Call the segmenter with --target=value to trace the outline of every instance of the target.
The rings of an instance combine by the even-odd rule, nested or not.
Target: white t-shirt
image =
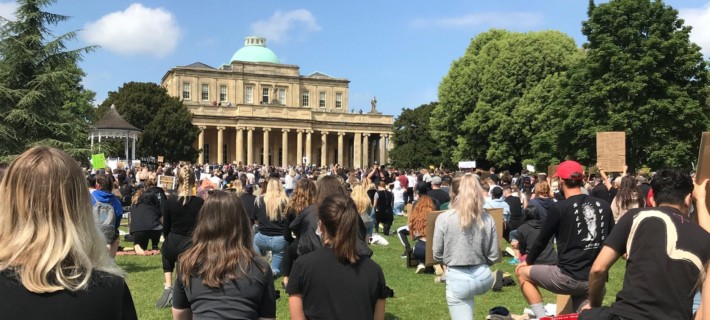
[[[405,189],[401,187],[399,181],[395,181],[394,183],[395,187],[392,191],[394,198],[394,203],[403,203],[404,201],[404,195]]]
[[[417,181],[417,177],[412,175],[408,175],[410,176],[407,176],[408,182],[408,187],[411,188],[415,188],[416,186]]]

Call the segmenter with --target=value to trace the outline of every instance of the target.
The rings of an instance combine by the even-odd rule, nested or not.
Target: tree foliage
[[[93,46],[68,51],[65,43],[77,37],[75,32],[69,32],[54,38],[49,28],[69,19],[69,17],[42,11],[42,8],[52,4],[54,0],[19,0],[15,21],[0,19],[0,120],[0,142],[3,146],[0,150],[0,157],[5,161],[33,145],[41,144],[57,147],[65,150],[76,158],[86,158],[89,153],[86,131],[94,110],[91,106],[94,97],[94,93],[83,88],[81,80],[85,73],[77,66],[83,54],[92,51]]]
[[[594,109],[598,130],[627,131],[627,160],[632,168],[644,165],[654,168],[665,167],[689,167],[697,155],[700,133],[708,128],[709,109],[705,102],[708,96],[708,69],[698,46],[689,40],[690,26],[686,26],[676,10],[660,1],[638,0],[617,0],[597,5],[590,3],[588,20],[583,23],[583,33],[589,40],[584,46],[587,54],[580,79],[586,88],[585,94],[579,97],[577,107]]]
[[[421,105],[414,109],[403,109],[399,116],[394,121],[393,137],[394,147],[389,154],[394,166],[401,168],[417,168],[428,167],[431,165],[439,166],[443,161],[442,153],[437,144],[432,137],[429,122],[430,122],[431,114],[437,105],[436,101],[430,103]]]
[[[115,105],[118,112],[132,125],[143,131],[137,143],[137,154],[148,156],[156,156],[161,155],[165,157],[166,161],[195,161],[199,151],[192,146],[200,131],[192,125],[192,113],[175,97],[171,97],[164,88],[154,83],[130,82],[124,84],[116,91],[109,92],[108,97],[98,108],[97,114],[99,118],[108,111],[111,105]]]
[[[449,74],[443,79],[439,89],[439,97],[440,103],[433,113],[431,119],[433,135],[439,142],[445,156],[455,162],[464,159],[486,159],[499,166],[509,165],[522,162],[527,143],[520,137],[522,122],[513,118],[514,112],[523,96],[549,75],[565,71],[580,53],[573,40],[568,36],[556,31],[521,33],[498,30],[491,30],[474,38],[463,56],[452,64]]]

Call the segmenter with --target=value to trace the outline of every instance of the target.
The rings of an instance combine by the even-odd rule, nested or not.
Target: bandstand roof
[[[98,121],[92,125],[92,130],[120,130],[133,131],[140,132],[140,130],[129,123],[116,111],[115,105],[112,105],[109,111]]]

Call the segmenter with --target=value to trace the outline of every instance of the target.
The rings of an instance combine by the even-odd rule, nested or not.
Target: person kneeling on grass
[[[384,320],[386,299],[388,293],[383,272],[379,265],[367,256],[358,254],[359,215],[354,201],[345,195],[336,193],[324,199],[318,209],[318,229],[324,247],[302,256],[296,261],[291,272],[286,291],[289,295],[289,307],[291,319],[375,319]]]
[[[499,260],[498,237],[494,220],[483,208],[484,198],[484,192],[476,175],[466,174],[461,179],[457,194],[451,204],[451,208],[437,217],[433,239],[433,259],[447,266],[446,277],[446,298],[451,318],[456,320],[465,319],[473,319],[474,305],[474,296],[483,294],[491,289],[494,279],[489,267]]]
[[[705,264],[710,260],[710,235],[702,227],[708,227],[710,218],[706,204],[706,181],[699,185],[694,186],[690,175],[676,170],[660,170],[651,182],[656,208],[631,209],[621,217],[593,265],[589,274],[589,305],[584,307],[578,319],[692,319],[693,297],[701,276],[707,272]],[[601,307],[604,295],[603,286],[608,277],[608,271],[623,253],[627,255],[626,269],[623,286],[611,307]],[[691,221],[688,215],[692,200],[691,192],[696,201],[699,225]]]
[[[209,319],[276,319],[276,296],[272,270],[268,263],[253,250],[250,219],[244,210],[240,200],[235,194],[223,191],[213,191],[200,210],[193,236],[193,246],[179,256],[177,283],[174,287],[173,296],[173,319],[179,320],[188,319]]]

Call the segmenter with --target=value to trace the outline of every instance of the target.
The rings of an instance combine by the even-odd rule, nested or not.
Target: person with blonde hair
[[[284,181],[284,186],[287,197],[291,197],[291,195],[296,185],[296,174],[295,170],[291,167],[286,175]]]
[[[10,164],[0,184],[0,293],[3,319],[48,319],[58,317],[76,319],[137,319],[135,308],[122,271],[118,268],[106,249],[104,239],[95,225],[90,197],[82,171],[75,160],[60,150],[46,147],[35,147],[26,151]]]
[[[252,249],[251,222],[239,199],[235,194],[223,191],[213,191],[200,210],[194,233],[192,246],[180,255],[172,309],[173,319],[179,320],[196,318],[225,319],[263,319],[276,317],[276,300],[272,273],[267,262],[257,255]]]
[[[177,183],[178,185],[177,189],[178,197],[174,198],[167,198],[163,215],[163,232],[165,240],[161,249],[163,269],[165,278],[164,290],[162,295],[156,303],[156,307],[161,308],[170,306],[172,295],[172,281],[173,271],[179,255],[190,247],[198,213],[202,207],[204,201],[201,197],[192,196],[192,187],[195,182],[195,176],[192,170],[188,166],[184,166],[178,169]]]
[[[272,252],[271,267],[275,277],[281,275],[281,264],[283,256],[283,252],[288,243],[284,237],[284,231],[283,220],[286,215],[286,207],[288,199],[279,179],[275,177],[269,177],[267,183],[266,192],[257,198],[255,207],[252,219],[257,221],[258,225],[258,231],[254,237],[254,250],[258,253],[262,255],[268,251]]]
[[[370,239],[372,236],[372,226],[373,222],[370,216],[372,209],[372,204],[369,197],[367,193],[367,189],[369,186],[365,182],[361,183],[354,183],[352,192],[350,196],[353,200],[355,202],[358,213],[365,226],[366,230],[366,239]]]
[[[438,216],[436,220],[433,238],[433,259],[447,266],[446,277],[446,297],[451,319],[473,319],[474,305],[474,296],[482,294],[490,290],[494,280],[489,267],[499,260],[498,237],[493,219],[483,208],[485,196],[478,177],[471,174],[465,174],[461,179],[457,195],[451,202],[450,209]]]

